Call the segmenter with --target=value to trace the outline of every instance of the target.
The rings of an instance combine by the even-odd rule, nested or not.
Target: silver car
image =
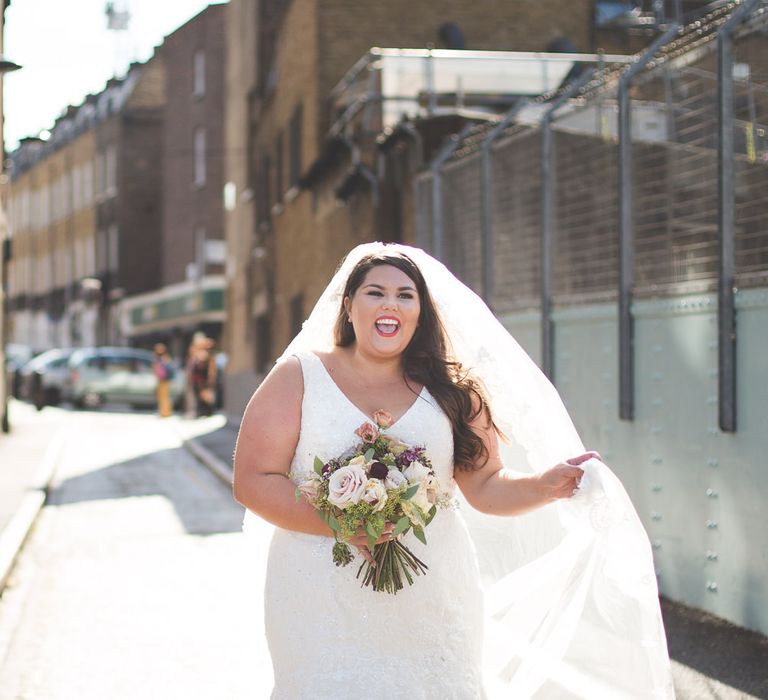
[[[152,367],[153,355],[150,351],[124,347],[99,347],[76,350],[72,353],[68,365],[69,373],[64,389],[64,398],[78,408],[94,408],[106,403],[125,403],[137,408],[147,408],[156,406],[156,392],[157,380]],[[175,366],[170,382],[170,396],[174,405],[178,405],[184,393],[184,374]]]
[[[63,388],[69,374],[68,363],[73,350],[69,349],[52,349],[37,356],[25,364],[21,371],[20,397],[33,403],[39,411],[46,405],[58,405],[61,400]]]

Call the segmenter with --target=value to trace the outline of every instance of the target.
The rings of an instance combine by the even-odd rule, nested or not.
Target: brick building
[[[227,5],[210,5],[167,37],[156,53],[162,57],[166,77],[162,136],[155,160],[158,191],[162,191],[162,223],[159,238],[148,251],[155,250],[160,284],[124,300],[122,307],[122,331],[133,344],[149,345],[160,340],[169,344],[174,354],[182,356],[189,340],[196,329],[218,339],[223,325],[224,251],[223,213],[222,203],[224,134],[224,25]]]
[[[351,120],[334,131],[344,109],[356,110],[353,94],[346,103],[338,99],[349,86],[338,84],[357,64],[365,75],[375,75],[377,62],[368,51],[374,46],[416,49],[431,47],[482,51],[535,52],[565,46],[590,51],[595,41],[593,3],[586,0],[568,3],[502,2],[487,0],[476,2],[411,3],[400,0],[372,5],[341,0],[300,0],[263,2],[256,13],[242,0],[232,0],[227,42],[236,57],[228,61],[227,110],[238,114],[227,121],[227,144],[248,148],[248,166],[242,165],[238,149],[228,150],[227,179],[232,197],[226,217],[229,254],[227,304],[228,318],[227,347],[230,354],[227,410],[238,415],[259,379],[299,327],[343,254],[359,242],[378,239],[414,242],[412,179],[415,169],[427,164],[447,135],[459,131],[465,123],[489,118],[494,95],[488,95],[481,114],[460,107],[461,94],[451,96],[453,109],[442,109],[440,104],[415,126],[420,147],[417,159],[413,154],[415,140],[406,148],[381,121]],[[501,88],[497,87],[496,115],[509,106]],[[245,68],[239,53],[249,53],[256,66],[252,72]],[[368,64],[357,63],[368,54]]]
[[[69,108],[56,122],[48,139],[26,138],[11,156],[10,221],[15,250],[9,273],[12,340],[39,349],[120,342],[117,307],[123,297],[157,286],[160,271],[158,263],[145,255],[160,235],[160,196],[156,157],[160,144],[164,78],[162,63],[156,58],[144,64],[133,64],[123,80],[111,79],[100,94],[88,96],[82,105]]]

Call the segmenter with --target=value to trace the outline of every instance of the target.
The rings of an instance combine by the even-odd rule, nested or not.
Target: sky
[[[19,70],[5,75],[3,100],[5,121],[4,134],[6,149],[11,152],[22,137],[38,135],[41,131],[51,128],[56,118],[70,105],[79,105],[88,93],[100,92],[109,78],[115,75],[122,75],[130,61],[146,61],[164,38],[216,0],[118,0],[115,5],[126,9],[131,13],[128,31],[108,31],[105,10],[106,0],[13,0],[5,13],[5,39],[3,55],[23,67]]]

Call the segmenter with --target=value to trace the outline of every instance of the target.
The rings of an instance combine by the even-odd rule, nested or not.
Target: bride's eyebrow
[[[380,290],[384,290],[385,288],[384,286],[376,283],[369,283],[365,285],[364,284],[363,289],[370,287],[372,287]],[[409,291],[416,292],[415,288],[411,286],[401,286],[403,287],[398,287],[397,291]]]

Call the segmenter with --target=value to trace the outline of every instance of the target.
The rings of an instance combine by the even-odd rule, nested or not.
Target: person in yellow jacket
[[[156,394],[158,406],[158,412],[161,417],[169,417],[172,413],[172,405],[170,397],[170,382],[173,372],[173,367],[171,358],[164,344],[159,343],[154,346],[153,370],[157,379]]]

